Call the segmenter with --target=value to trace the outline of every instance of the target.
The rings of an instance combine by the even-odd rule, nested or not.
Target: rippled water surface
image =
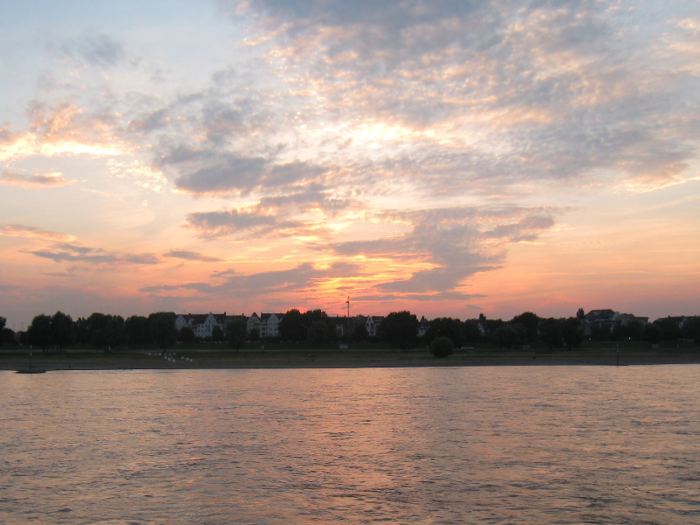
[[[0,371],[0,523],[313,523],[577,523],[700,524],[700,365],[632,367],[517,367],[384,369],[53,372],[35,377]]]

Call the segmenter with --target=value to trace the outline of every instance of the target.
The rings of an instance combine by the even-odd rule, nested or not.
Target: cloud
[[[353,301],[365,303],[380,302],[404,302],[408,301],[427,302],[454,301],[461,301],[488,297],[488,295],[480,294],[469,294],[453,291],[454,292],[433,293],[429,294],[421,293],[383,293],[379,290],[371,295],[363,295],[353,296]]]
[[[191,213],[187,217],[185,226],[206,237],[228,236],[253,231],[257,236],[270,234],[274,236],[299,234],[307,231],[314,221],[307,217],[304,221],[292,217],[311,212],[332,215],[341,210],[346,211],[356,204],[352,199],[332,195],[330,191],[318,184],[312,184],[305,187],[293,186],[287,189],[292,193],[262,197],[258,203],[239,209]],[[315,226],[324,226],[325,218],[319,215]]]
[[[216,156],[213,163],[190,171],[178,177],[175,181],[175,186],[179,190],[196,194],[226,193],[237,192],[248,190],[258,185],[262,176],[262,172],[267,163],[266,159],[259,157],[244,157],[234,154]]]
[[[170,111],[166,108],[162,108],[149,111],[145,114],[140,115],[128,122],[128,130],[141,133],[147,133],[166,128],[171,121]]]
[[[372,123],[373,140],[365,142],[354,132],[348,150],[364,156],[360,146],[378,149],[388,156],[404,142],[413,169],[407,173],[419,183],[426,177],[439,181],[431,187],[460,189],[468,179],[485,181],[498,177],[494,185],[501,194],[522,181],[571,180],[574,184],[600,173],[617,174],[617,183],[633,179],[644,185],[679,177],[697,155],[696,132],[682,131],[678,123],[699,120],[696,112],[685,109],[698,103],[696,84],[676,68],[694,68],[694,55],[675,33],[663,34],[670,27],[641,20],[641,13],[610,9],[606,3],[569,1],[523,4],[519,10],[505,2],[466,3],[455,0],[432,2],[384,2],[367,9],[338,0],[286,2],[256,0],[246,3],[247,13],[257,21],[261,35],[272,35],[267,56],[270,67],[278,70],[293,93],[316,108],[315,116],[300,121],[312,128],[326,116],[354,131]],[[646,23],[644,33],[624,29],[639,23]],[[685,18],[673,29],[696,27]],[[451,164],[458,170],[443,169]]]
[[[24,156],[39,154],[48,157],[59,155],[75,155],[112,156],[119,155],[129,150],[130,146],[119,138],[119,116],[108,111],[96,110],[88,110],[74,103],[61,102],[50,104],[36,102],[30,107],[29,114],[31,121],[31,134],[34,144],[33,150],[25,152]]]
[[[15,237],[38,238],[36,239],[67,243],[75,240],[74,236],[49,231],[29,226],[12,224],[8,224],[4,225],[0,225],[0,235]]]
[[[286,221],[273,215],[265,215],[256,210],[250,211],[240,211],[233,209],[217,211],[192,213],[187,216],[186,226],[205,237],[213,237],[233,235],[253,231],[258,235],[268,234],[272,232],[278,233],[282,230],[293,229],[298,227],[302,224],[297,221]]]
[[[313,180],[326,171],[321,167],[298,161],[284,164],[274,164],[272,160],[264,157],[247,157],[232,153],[225,153],[202,150],[193,150],[179,146],[158,160],[159,166],[176,166],[181,174],[175,179],[175,186],[177,190],[198,195],[226,194],[246,194],[254,190],[269,192],[295,184],[303,180]]]
[[[247,297],[278,293],[287,294],[304,289],[312,284],[312,280],[327,275],[329,271],[315,269],[311,263],[305,263],[288,270],[271,271],[248,275],[242,275],[234,272],[222,273],[218,274],[218,278],[223,278],[223,282],[218,284],[202,283],[188,283],[172,285],[156,285],[143,288],[141,292],[154,293],[160,293],[186,289],[208,294],[223,294],[234,293],[241,297]]]
[[[31,175],[9,172],[0,172],[0,184],[19,187],[23,188],[36,189],[53,188],[71,185],[78,181],[63,178],[62,173],[38,174]]]
[[[103,34],[84,36],[66,42],[58,48],[58,51],[67,57],[95,67],[108,68],[118,65],[126,59],[126,53],[123,44],[109,35]]]
[[[99,248],[93,248],[67,243],[62,243],[54,246],[52,250],[37,250],[28,252],[38,257],[45,258],[58,262],[73,262],[82,263],[99,266],[109,266],[130,264],[141,265],[152,265],[160,262],[158,258],[150,254],[136,254],[113,252],[108,252]]]
[[[169,258],[174,258],[197,262],[219,262],[223,260],[218,258],[213,257],[205,256],[196,252],[189,251],[183,250],[171,250],[166,253],[162,256]]]
[[[503,262],[507,245],[515,242],[532,241],[555,224],[550,212],[536,209],[505,208],[500,209],[452,208],[410,212],[392,212],[382,214],[385,219],[409,221],[412,229],[406,234],[392,238],[366,241],[343,242],[329,245],[337,254],[345,256],[364,256],[370,258],[384,258],[408,262],[414,267],[409,278],[380,283],[377,288],[386,292],[397,292],[409,294],[457,293],[456,289],[468,276],[498,268]],[[503,242],[494,245],[490,239],[498,239]]]
[[[542,232],[553,227],[556,224],[554,218],[548,215],[527,215],[516,222],[508,224],[500,224],[491,230],[483,233],[483,237],[487,239],[492,238],[506,240],[511,243],[526,241],[535,241]]]

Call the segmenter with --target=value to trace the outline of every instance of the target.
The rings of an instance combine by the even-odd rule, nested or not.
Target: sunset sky
[[[559,317],[575,315],[577,309],[608,308],[650,317],[700,314],[700,3],[684,1],[524,1],[160,0],[104,2],[81,0],[0,0],[0,315],[17,331],[39,313],[146,315],[153,311],[251,313],[316,308],[342,315],[349,295],[353,314],[380,315],[405,308],[424,316],[509,318],[524,311]]]

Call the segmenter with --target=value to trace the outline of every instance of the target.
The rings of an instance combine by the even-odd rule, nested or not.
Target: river
[[[0,523],[141,524],[317,523],[664,524],[700,523],[700,365],[594,367],[590,366],[249,370],[69,371],[27,376],[0,371]]]

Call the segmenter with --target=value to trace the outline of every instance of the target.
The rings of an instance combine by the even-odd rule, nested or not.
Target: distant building
[[[258,330],[259,336],[261,338],[272,338],[279,337],[279,324],[283,317],[283,314],[279,313],[261,313],[258,317],[258,314],[254,312],[247,320],[247,330],[249,334],[253,330]]]
[[[178,331],[185,327],[189,327],[194,333],[196,337],[205,338],[212,337],[214,327],[217,326],[223,331],[227,322],[227,316],[225,312],[222,314],[215,314],[211,313],[205,314],[181,314],[176,317],[175,324]]]
[[[632,314],[617,312],[611,309],[602,309],[600,310],[592,310],[584,315],[577,315],[582,322],[585,336],[589,337],[598,329],[605,329],[610,333],[614,333],[616,327],[623,326],[628,326],[633,322],[638,322],[643,325],[648,323],[649,317],[639,317]]]
[[[426,333],[430,327],[430,322],[426,320],[424,316],[422,316],[419,322],[418,331],[418,335],[419,337],[423,337]]]
[[[366,318],[366,326],[367,332],[370,337],[377,337],[382,335],[382,331],[381,327],[385,316],[370,316]]]

